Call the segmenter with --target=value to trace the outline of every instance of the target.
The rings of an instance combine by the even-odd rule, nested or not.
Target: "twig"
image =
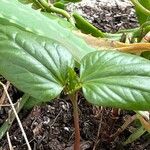
[[[1,108],[1,107],[4,103],[6,96],[6,95],[5,91],[4,91],[1,97],[0,102],[0,110]],[[10,85],[10,82],[8,80],[6,83],[6,87],[7,91]]]
[[[56,117],[55,118],[53,122],[50,126],[51,127],[54,125],[57,119],[60,115],[62,111],[61,109],[60,111]]]
[[[15,118],[15,116],[11,108],[10,113],[8,118],[0,128],[0,138],[1,140],[4,135],[5,135],[6,131],[8,131],[12,124]],[[21,110],[24,105],[29,98],[29,95],[25,94],[24,95],[20,100],[19,99],[15,106],[17,113]]]
[[[116,132],[109,137],[112,139],[114,139],[128,127],[130,123],[131,124],[137,117],[136,113],[135,115],[132,116],[128,118],[125,122],[117,131],[118,132]]]
[[[14,150],[10,139],[9,133],[7,131],[7,137],[9,148],[10,150]]]
[[[0,105],[0,107],[10,107],[12,105],[8,104],[4,104]]]
[[[93,150],[96,150],[96,147],[99,142],[100,139],[99,139],[101,128],[101,126],[103,118],[103,108],[101,108],[101,114],[99,124],[97,135],[96,140],[95,144],[94,142]]]
[[[18,123],[23,135],[27,145],[28,149],[29,150],[33,150],[31,148],[28,140],[25,132],[22,125],[18,115],[15,108],[9,95],[7,91],[7,89],[3,83],[1,81],[0,83],[3,87],[4,88],[4,92],[5,91],[10,104],[11,104],[12,109],[14,113]]]

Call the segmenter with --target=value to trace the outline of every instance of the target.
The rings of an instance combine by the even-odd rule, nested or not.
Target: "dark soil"
[[[62,96],[54,101],[41,106],[37,106],[30,110],[22,110],[19,114],[21,121],[31,145],[33,150],[72,150],[74,141],[74,129],[72,113],[72,106],[68,98],[69,97]],[[88,103],[85,100],[82,96],[82,93],[79,93],[79,102],[80,121],[81,139],[81,149],[84,150],[139,150],[150,150],[150,140],[146,135],[131,144],[124,146],[122,144],[129,136],[133,130],[138,125],[132,124],[127,128],[119,135],[114,138],[110,138],[121,126],[125,121],[126,117],[129,117],[133,115],[133,111],[128,111],[122,110],[117,116],[113,114],[111,108],[103,108],[92,106]],[[12,144],[15,150],[27,150],[26,145],[20,130],[16,121],[15,120],[9,132]],[[112,31],[114,31],[114,25],[116,20],[120,22],[125,22],[127,28],[129,28],[137,26],[137,21],[133,18],[134,25],[131,25],[131,22],[126,22],[122,19],[125,17],[120,14],[117,16],[112,18]],[[12,86],[10,86],[9,91],[11,97],[15,102],[22,94]],[[7,117],[7,113],[10,107],[3,107],[0,111],[0,126],[4,122]],[[6,136],[0,141],[0,148],[3,150],[9,150],[8,143]],[[100,24],[103,26],[103,31],[104,30],[105,19],[107,23],[108,21],[105,15],[102,15],[103,18],[100,20],[103,20],[102,24],[98,20],[93,23],[97,26]],[[116,13],[118,9],[116,8],[112,13]],[[2,94],[2,88],[0,91],[0,97]],[[117,31],[119,29],[115,27]],[[107,28],[108,32],[110,30]],[[98,27],[101,28],[101,26]]]
[[[21,120],[23,126],[27,135],[33,150],[72,150],[74,141],[74,131],[72,113],[72,106],[67,96],[62,99],[57,99],[49,103],[42,106],[37,106],[30,110],[23,110],[19,113]],[[104,150],[123,150],[127,149],[132,150],[144,150],[142,149],[149,150],[150,148],[148,137],[144,137],[133,143],[126,146],[123,146],[122,142],[131,134],[130,128],[135,128],[134,124],[130,125],[127,129],[118,136],[112,139],[111,136],[113,134],[118,130],[125,121],[125,118],[131,116],[133,112],[128,111],[123,111],[116,117],[112,114],[112,110],[109,108],[106,109],[98,107],[92,106],[86,102],[81,93],[79,93],[79,100],[78,102],[79,106],[80,118],[81,140],[81,150],[93,150],[93,146],[97,150],[101,149]],[[27,150],[26,145],[20,130],[16,121],[15,121],[9,131],[10,136],[12,144],[15,150]],[[7,138],[5,136],[0,142],[0,144],[3,150],[9,150]],[[1,114],[1,120],[4,120],[6,115],[8,108],[3,108]],[[8,91],[13,94],[16,89],[12,91],[12,88]]]

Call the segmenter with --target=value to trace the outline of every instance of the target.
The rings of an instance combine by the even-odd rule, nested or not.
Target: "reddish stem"
[[[74,120],[75,134],[75,135],[74,150],[80,150],[80,134],[79,119],[78,108],[77,97],[77,93],[75,93],[71,95],[70,98],[72,102],[73,106],[73,114]]]

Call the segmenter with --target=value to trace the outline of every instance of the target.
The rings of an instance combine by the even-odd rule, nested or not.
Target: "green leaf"
[[[21,3],[16,0],[10,0],[12,1],[6,0],[2,1],[0,0],[0,25],[1,23],[1,19],[4,19],[22,28],[24,28],[24,30],[32,32],[54,40],[57,41],[66,47],[74,57],[77,62],[79,63],[82,57],[86,55],[86,54],[95,50],[94,48],[90,46],[81,38],[80,38],[72,32],[66,28],[65,29],[62,25],[61,26],[57,20],[51,19],[45,16],[38,10],[36,10],[32,9],[30,5],[25,5]],[[16,9],[18,13],[16,13]]]
[[[65,9],[65,4],[61,2],[55,2],[53,5],[58,8]]]
[[[80,89],[81,87],[79,78],[75,71],[71,68],[68,68],[68,76],[67,80],[66,89],[65,89],[68,95],[69,94],[70,94]]]
[[[40,105],[45,101],[37,99],[36,98],[30,97],[24,105],[23,108],[26,109],[30,109],[35,106]]]
[[[85,19],[77,13],[73,13],[72,15],[74,18],[76,23],[76,27],[82,31],[82,32],[86,34],[90,34],[95,37],[101,37],[101,38],[105,37],[105,34],[101,31],[95,27],[91,24]]]
[[[73,29],[74,31],[78,29],[72,24],[66,20],[65,19],[65,18],[60,17],[55,14],[51,14],[46,12],[41,12],[43,15],[47,17],[51,20],[53,20],[59,23],[60,25],[68,30],[70,30],[70,33]]]
[[[53,40],[22,31],[14,27],[8,26],[4,26],[0,25],[0,72],[5,78],[13,83],[17,87],[21,90],[37,99],[44,100],[52,99],[59,95],[63,88],[66,83],[67,73],[68,67],[74,68],[74,62],[71,55],[66,48],[62,46],[57,42]]]
[[[119,52],[111,51],[98,51],[87,54],[81,61],[81,68],[80,72],[81,80],[83,91],[85,97],[90,103],[101,106],[115,107],[120,108],[126,109],[141,110],[145,110],[150,109],[150,85],[149,87],[150,79],[150,61],[140,57],[128,54],[124,54]]]

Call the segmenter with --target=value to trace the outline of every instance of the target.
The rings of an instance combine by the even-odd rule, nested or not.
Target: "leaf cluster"
[[[79,78],[73,70],[75,65],[75,61],[74,59],[67,49],[58,42],[51,40],[47,38],[23,31],[15,27],[7,26],[2,26],[1,24],[0,28],[1,38],[0,45],[1,49],[0,54],[0,71],[3,76],[9,80],[20,89],[40,101],[48,101],[58,96],[65,87],[67,93],[73,92],[81,88],[86,99],[91,103],[95,105],[104,106],[116,107],[137,110],[145,110],[149,109],[150,105],[149,101],[150,91],[149,83],[150,79],[150,63],[148,60],[135,56],[128,54],[123,54],[119,52],[109,51],[96,51],[88,54],[84,56],[81,60],[79,70],[80,68],[80,74]]]

